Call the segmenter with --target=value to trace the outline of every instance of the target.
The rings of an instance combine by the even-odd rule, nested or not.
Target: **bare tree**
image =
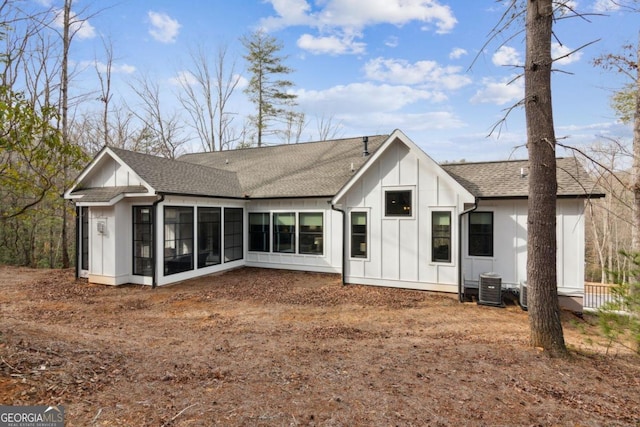
[[[140,102],[139,108],[130,108],[131,113],[140,120],[143,125],[144,137],[148,143],[150,150],[144,150],[172,159],[177,157],[183,150],[183,146],[187,142],[188,138],[184,136],[182,121],[177,112],[166,113],[162,106],[159,85],[147,77],[143,76],[136,79],[129,85],[137,95]]]
[[[96,73],[100,83],[100,92],[99,101],[103,104],[102,113],[101,129],[102,131],[102,141],[104,146],[110,145],[113,141],[110,137],[109,109],[112,98],[111,88],[112,70],[114,58],[113,55],[113,46],[110,40],[106,41],[103,37],[102,41],[105,52],[105,59],[104,68],[96,59],[95,64]]]
[[[318,130],[319,140],[328,140],[337,138],[340,132],[341,122],[335,123],[334,125],[333,121],[334,117],[333,116],[325,117],[323,113],[322,117],[316,118],[317,132]]]
[[[197,133],[204,151],[222,150],[229,145],[230,141],[226,139],[229,134],[230,115],[226,110],[228,102],[240,80],[240,76],[235,71],[235,60],[228,67],[227,60],[227,45],[219,45],[216,59],[213,65],[204,48],[200,46],[190,53],[192,68],[178,80],[182,90],[178,95],[178,99],[191,118],[192,126]],[[216,139],[218,144],[216,148]]]

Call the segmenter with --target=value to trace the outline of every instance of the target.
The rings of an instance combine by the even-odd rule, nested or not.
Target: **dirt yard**
[[[244,269],[157,289],[132,285],[115,288],[74,281],[72,272],[0,267],[0,403],[7,405],[63,404],[66,410],[66,426],[206,426],[280,426],[569,425],[573,426],[640,425],[640,359],[623,348],[605,348],[593,333],[592,320],[564,312],[565,337],[573,355],[569,359],[552,359],[528,346],[527,313],[514,305],[502,309],[457,302],[453,296],[403,290],[341,285],[338,276],[268,270]]]

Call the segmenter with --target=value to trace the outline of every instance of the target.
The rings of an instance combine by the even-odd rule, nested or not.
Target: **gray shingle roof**
[[[147,189],[143,186],[116,186],[114,187],[109,187],[91,188],[75,190],[72,194],[75,196],[83,196],[81,202],[108,202],[119,195],[129,193],[148,193]]]
[[[117,155],[145,181],[154,188],[157,192],[166,193],[228,197],[242,197],[243,193],[235,172],[214,169],[203,166],[120,149],[109,147]]]
[[[179,158],[180,161],[236,173],[244,194],[254,198],[333,196],[344,186],[353,175],[352,169],[357,171],[371,156],[363,156],[363,139],[359,137],[345,139],[243,149],[218,152],[188,154]],[[368,136],[368,150],[371,155],[379,148],[388,137],[387,135]]]
[[[528,193],[528,160],[515,160],[510,161],[471,163],[445,164],[441,165],[451,176],[476,197],[485,198],[504,198],[527,197]],[[594,183],[577,159],[573,158],[557,158],[557,165],[558,197],[600,197],[604,196],[604,191]],[[520,172],[524,170],[524,177]]]

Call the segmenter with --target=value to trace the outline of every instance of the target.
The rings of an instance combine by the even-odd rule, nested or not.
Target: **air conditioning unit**
[[[501,276],[495,273],[484,273],[480,274],[479,287],[478,304],[502,307],[504,306],[502,299],[502,293]]]
[[[526,311],[528,309],[527,298],[528,298],[527,291],[527,281],[525,280],[520,284],[519,301],[521,308]]]

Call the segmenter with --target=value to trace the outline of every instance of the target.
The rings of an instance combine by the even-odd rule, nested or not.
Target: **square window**
[[[385,191],[385,216],[392,217],[401,217],[412,216],[412,190],[403,190],[401,191]]]

